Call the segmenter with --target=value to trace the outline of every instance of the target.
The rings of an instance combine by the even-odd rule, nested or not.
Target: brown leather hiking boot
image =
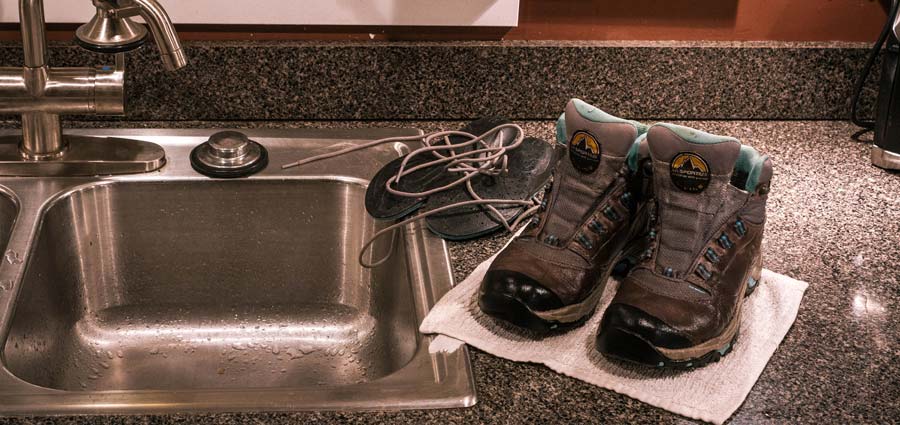
[[[569,102],[563,115],[557,123],[557,140],[568,145],[567,157],[561,160],[554,175],[552,186],[545,194],[543,208],[519,237],[510,243],[494,260],[480,287],[479,305],[486,314],[538,332],[575,326],[581,323],[593,313],[606,282],[617,261],[622,255],[622,248],[642,227],[635,218],[644,205],[635,189],[640,187],[640,174],[630,169],[626,163],[627,155],[638,155],[640,151],[634,140],[647,128],[641,124],[611,116],[578,99]]]
[[[758,285],[761,269],[761,253],[766,201],[772,175],[772,161],[735,139],[713,135],[677,125],[657,124],[649,130],[647,137],[652,163],[655,203],[651,202],[650,220],[646,251],[641,262],[630,271],[602,318],[596,342],[597,349],[606,356],[658,367],[695,367],[717,360],[730,351],[737,337],[743,299]]]

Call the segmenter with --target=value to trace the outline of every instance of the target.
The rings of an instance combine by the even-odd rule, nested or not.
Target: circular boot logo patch
[[[695,153],[687,152],[683,152],[676,155],[673,159],[670,165],[670,176],[674,185],[685,192],[694,193],[699,193],[706,189],[710,181],[710,173],[708,163],[701,157]]]
[[[594,136],[585,131],[577,131],[571,138],[568,149],[570,161],[577,170],[583,173],[592,173],[598,168],[601,158],[601,148],[599,143]]]

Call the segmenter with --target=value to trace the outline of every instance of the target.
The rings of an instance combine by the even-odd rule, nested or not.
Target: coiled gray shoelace
[[[521,146],[525,138],[523,129],[515,124],[502,124],[478,136],[462,131],[442,131],[416,136],[391,137],[372,141],[367,143],[311,157],[283,165],[282,170],[338,156],[388,143],[420,141],[422,147],[410,152],[402,162],[396,174],[386,181],[386,190],[393,195],[401,197],[421,198],[463,185],[472,199],[439,207],[403,220],[378,231],[363,245],[359,255],[359,262],[363,267],[372,268],[379,266],[389,259],[393,251],[398,229],[408,224],[448,210],[473,205],[483,205],[509,232],[539,210],[540,204],[535,200],[484,199],[473,188],[471,180],[478,175],[497,176],[507,172],[509,167],[507,153]],[[422,169],[446,164],[446,172],[460,174],[459,178],[443,186],[419,192],[409,192],[398,190],[396,186],[404,176]],[[385,256],[377,261],[370,263],[366,262],[364,256],[376,239],[392,231],[391,243]],[[493,205],[519,205],[527,208],[513,222],[509,223]],[[408,163],[414,156],[431,152],[437,159],[406,169]],[[501,132],[509,128],[517,133],[513,143],[503,146]],[[452,135],[468,139],[462,142],[453,143],[449,140]],[[478,145],[475,149],[458,152],[473,145]]]

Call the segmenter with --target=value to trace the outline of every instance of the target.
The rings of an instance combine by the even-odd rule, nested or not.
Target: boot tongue
[[[732,200],[732,191],[729,187],[734,167],[740,153],[741,144],[737,139],[709,134],[685,127],[669,124],[657,124],[650,129],[647,137],[650,153],[653,160],[654,185],[659,211],[658,223],[660,242],[657,258],[659,266],[672,269],[680,276],[690,268],[697,254],[705,243],[734,212],[738,206]]]
[[[559,163],[554,181],[554,205],[545,218],[545,224],[542,232],[543,236],[552,235],[559,240],[564,241],[571,237],[590,211],[597,199],[616,178],[618,172],[625,162],[625,158],[635,139],[643,129],[641,124],[612,116],[578,99],[572,99],[567,105],[565,112],[557,124],[557,138],[559,143],[567,145],[567,155]]]
[[[640,124],[610,115],[597,108],[578,99],[572,99],[567,105],[564,115],[560,118],[564,120],[562,128],[558,130],[558,137],[565,137],[558,142],[567,144],[567,160],[560,165],[568,171],[568,177],[576,178],[596,189],[603,189],[607,186],[608,168],[614,166],[613,174],[617,171],[640,131]]]
[[[665,191],[694,205],[701,210],[707,205],[697,203],[697,198],[708,198],[713,199],[719,197],[721,190],[729,183],[742,146],[737,139],[714,135],[685,127],[669,124],[657,124],[652,127],[647,136],[650,153],[654,163],[654,180],[660,184]]]

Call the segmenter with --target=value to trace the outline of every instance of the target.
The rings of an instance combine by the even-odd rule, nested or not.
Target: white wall
[[[411,25],[434,26],[493,26],[510,27],[518,25],[519,0],[160,0],[175,23],[206,24],[264,24],[287,25]],[[93,7],[90,0],[45,0],[45,14],[48,22],[78,23],[86,21],[93,15]],[[0,22],[18,22],[18,0],[0,0]]]

